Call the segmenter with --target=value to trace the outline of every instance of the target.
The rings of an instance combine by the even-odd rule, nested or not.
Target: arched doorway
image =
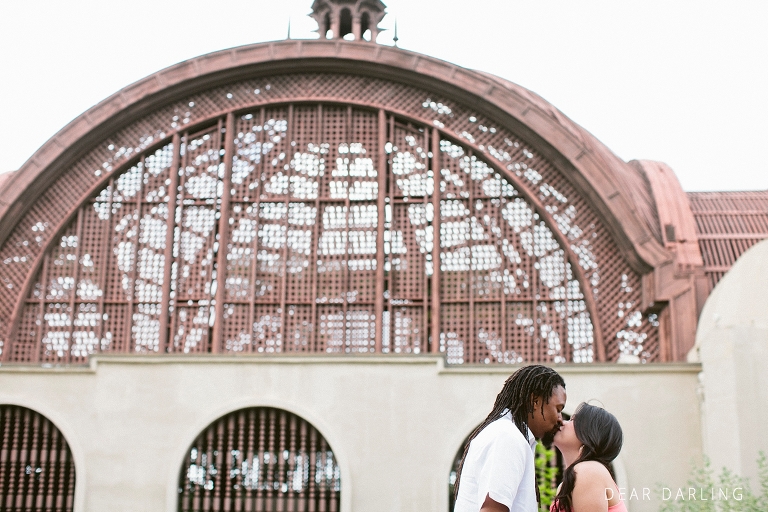
[[[264,511],[271,510],[311,510],[338,511],[340,502],[340,470],[333,453],[326,440],[309,422],[294,414],[284,410],[266,407],[254,407],[239,410],[225,415],[211,424],[197,437],[188,450],[180,472],[178,511],[183,512],[238,510]]]
[[[48,511],[69,512],[73,510],[75,483],[75,466],[71,451],[64,437],[55,425],[42,415],[30,409],[14,405],[0,405],[0,510]]]

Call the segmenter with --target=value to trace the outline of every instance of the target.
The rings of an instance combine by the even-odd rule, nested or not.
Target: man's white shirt
[[[510,412],[506,411],[504,415],[487,426],[472,440],[461,473],[459,491],[454,512],[478,512],[487,496],[495,501],[504,505],[512,512],[534,512],[538,510],[535,487],[535,466],[534,461],[536,440],[528,429],[527,440],[514,423]]]

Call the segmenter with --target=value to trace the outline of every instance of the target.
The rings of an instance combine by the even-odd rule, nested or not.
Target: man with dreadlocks
[[[521,368],[508,378],[503,388],[496,398],[493,409],[487,417],[471,434],[458,469],[454,490],[456,499],[455,512],[534,512],[538,509],[538,488],[536,483],[534,459],[536,439],[551,439],[562,425],[562,412],[566,401],[565,382],[554,369],[539,365],[529,365]]]

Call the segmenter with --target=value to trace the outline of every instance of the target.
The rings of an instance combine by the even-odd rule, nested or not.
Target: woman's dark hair
[[[583,445],[579,457],[569,466],[565,469],[561,487],[555,498],[558,512],[571,512],[573,508],[572,494],[576,481],[575,467],[578,463],[586,461],[596,461],[602,464],[609,472],[615,482],[615,476],[611,463],[618,455],[622,447],[623,441],[623,434],[619,423],[615,416],[602,408],[582,403],[577,408],[571,419],[573,423],[576,436]]]
[[[459,485],[464,462],[468,452],[470,443],[486,426],[503,416],[506,409],[510,410],[515,424],[522,434],[527,438],[527,423],[529,415],[534,412],[534,399],[543,398],[541,408],[543,412],[544,404],[548,402],[556,387],[561,386],[565,389],[565,383],[561,376],[553,369],[542,365],[529,365],[519,369],[508,378],[496,399],[492,410],[486,418],[470,435],[467,439],[463,454],[457,470],[454,488],[454,497],[458,498]]]

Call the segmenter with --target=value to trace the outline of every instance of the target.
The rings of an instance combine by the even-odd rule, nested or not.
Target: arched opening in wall
[[[331,448],[325,439],[309,422],[285,410],[265,407],[253,407],[233,412],[215,421],[200,434],[188,450],[180,471],[178,512],[200,512],[234,510],[249,510],[254,512],[278,510],[313,510],[338,511],[340,506],[340,469]]]
[[[565,469],[563,458],[559,451],[553,446],[547,447],[539,441],[536,447],[536,469],[537,481],[542,499],[542,504],[547,499],[546,496],[555,496],[548,491],[554,491],[562,480],[562,476]],[[455,456],[448,480],[449,486],[449,506],[448,511],[453,512],[455,503],[454,492],[458,469],[470,436],[466,436]],[[563,420],[570,420],[570,415],[563,413]]]
[[[327,12],[324,17],[323,30],[324,31],[320,33],[324,33],[326,39],[332,39],[333,37],[333,33],[331,29],[331,21],[330,12]]]
[[[354,40],[354,36],[352,28],[352,17],[350,9],[346,8],[341,10],[340,17],[340,21],[339,36],[347,40]]]
[[[363,40],[370,41],[372,40],[372,33],[370,29],[370,16],[368,12],[364,12],[361,16],[361,28],[360,32]]]
[[[69,512],[73,510],[75,486],[75,465],[70,449],[64,437],[54,424],[42,415],[25,407],[10,405],[0,405],[0,510],[48,511]]]

